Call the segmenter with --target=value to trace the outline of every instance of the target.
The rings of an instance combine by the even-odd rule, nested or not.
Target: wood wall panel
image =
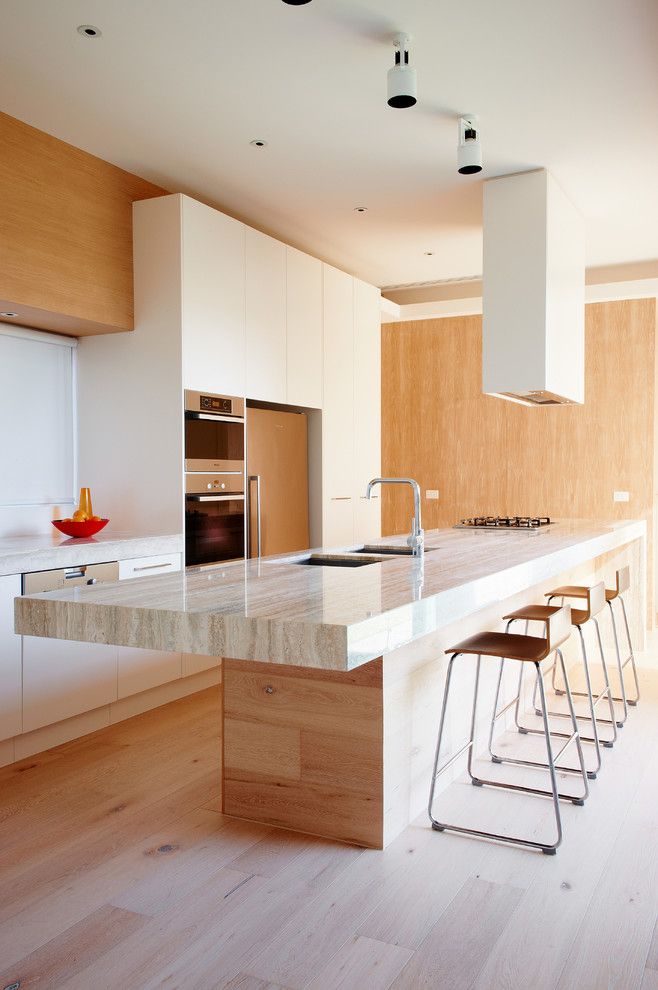
[[[346,674],[271,664],[224,660],[223,745],[223,813],[378,848],[383,845],[383,713],[382,660],[377,660]]]
[[[647,519],[651,551],[653,494],[655,354],[656,300],[645,299],[587,305],[586,310],[586,404],[532,409],[481,393],[481,317],[471,316],[382,325],[382,474],[415,477],[423,489],[440,489],[439,502],[422,500],[425,529],[450,526],[463,517],[477,514],[538,513],[558,518]],[[409,492],[384,490],[382,532],[387,535],[408,532],[411,507]],[[630,503],[613,503],[614,490],[630,491]],[[651,571],[649,567],[649,598],[652,602]]]
[[[75,335],[133,329],[132,222],[132,202],[165,194],[165,190],[9,116],[0,113],[0,196],[3,208],[0,214],[0,309],[18,312],[16,323]]]

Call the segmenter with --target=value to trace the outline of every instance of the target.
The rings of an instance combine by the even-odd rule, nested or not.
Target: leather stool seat
[[[536,662],[545,659],[550,651],[548,642],[545,638],[497,632],[481,632],[461,642],[456,646],[444,651],[450,654],[454,653],[474,655],[484,655],[521,661]],[[556,608],[551,612],[557,612]]]
[[[554,597],[566,597],[586,599],[588,590],[587,586],[562,586],[551,591],[550,595]],[[619,597],[619,589],[605,589],[605,597],[607,602],[613,601]]]
[[[512,620],[545,621],[555,612],[558,606],[544,605],[530,605],[519,609],[502,617],[505,621]],[[571,625],[576,626],[584,624],[589,618],[588,611],[571,608]]]

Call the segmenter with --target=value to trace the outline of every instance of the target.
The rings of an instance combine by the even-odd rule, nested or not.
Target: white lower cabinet
[[[220,658],[216,656],[182,653],[182,676],[185,677],[200,673],[207,670],[217,667],[220,663]]]
[[[117,648],[113,646],[23,636],[23,732],[27,732],[109,704],[117,699]]]
[[[11,738],[21,732],[22,720],[22,671],[21,636],[14,634],[14,598],[21,596],[21,575],[10,575],[0,577],[0,740]]]
[[[181,654],[177,652],[160,651],[129,647],[119,647],[117,682],[119,699],[148,690],[181,677]],[[181,570],[182,562],[181,553],[168,554],[119,561],[119,579],[124,580],[157,575]]]
[[[181,654],[177,653],[125,647],[118,647],[118,674],[117,679],[119,699],[148,690],[181,677]]]

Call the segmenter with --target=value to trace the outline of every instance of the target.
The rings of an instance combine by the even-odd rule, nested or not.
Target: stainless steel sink
[[[355,556],[350,552],[343,554],[313,554],[301,559],[294,561],[295,564],[309,566],[345,567],[350,568],[365,566],[370,564],[381,563],[381,558],[373,556]]]

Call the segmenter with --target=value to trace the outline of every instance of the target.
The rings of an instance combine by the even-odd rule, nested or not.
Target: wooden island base
[[[257,662],[225,660],[223,664],[223,813],[380,849],[384,843],[383,762],[383,664],[381,658],[349,672],[335,672]]]

